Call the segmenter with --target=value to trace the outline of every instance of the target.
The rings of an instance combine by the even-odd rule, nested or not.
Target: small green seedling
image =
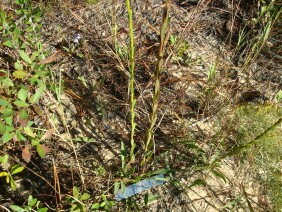
[[[90,199],[90,194],[86,193],[81,194],[79,190],[75,185],[73,188],[73,196],[69,196],[67,200],[71,205],[71,207],[70,211],[73,212],[85,212],[86,210],[86,206],[84,202]]]
[[[10,171],[6,171],[0,172],[0,177],[6,177],[6,183],[10,184],[11,187],[13,191],[16,191],[16,184],[13,178],[13,174],[14,175],[23,171],[24,169],[24,167],[17,164],[13,166]],[[5,162],[7,157],[3,156],[5,157],[2,161],[4,160]]]
[[[113,201],[109,201],[105,195],[103,193],[102,197],[102,201],[103,202],[99,203],[98,202],[93,204],[91,207],[91,211],[100,210],[104,210],[109,211],[115,204],[115,202]]]
[[[10,208],[11,209],[16,212],[34,212],[32,211],[41,212],[47,212],[48,210],[48,208],[44,207],[41,208],[40,203],[41,202],[36,199],[38,198],[33,198],[33,197],[31,194],[28,198],[28,205],[23,208],[17,205],[11,205]]]
[[[169,41],[171,46],[174,46],[177,40],[176,36],[174,35],[170,35],[169,37]]]

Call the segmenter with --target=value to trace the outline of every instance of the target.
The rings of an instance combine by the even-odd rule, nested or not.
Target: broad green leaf
[[[11,48],[15,48],[15,46],[11,40],[8,40],[4,42],[3,45],[4,45]]]
[[[13,116],[12,116],[5,118],[5,121],[8,126],[7,127],[9,126],[12,127],[13,127],[13,120]],[[14,129],[14,127],[13,129],[8,132],[10,132]]]
[[[2,115],[3,113],[2,118],[5,118],[13,116],[16,112],[11,109],[5,109],[2,113]]]
[[[9,78],[6,78],[2,80],[2,83],[3,87],[13,87],[14,85],[13,81]]]
[[[16,136],[19,141],[26,141],[27,140],[19,130],[16,131]]]
[[[2,141],[4,144],[11,140],[14,136],[16,134],[7,132],[7,129],[6,131],[3,135],[2,137]]]
[[[100,204],[99,203],[95,203],[91,206],[91,210],[98,210],[100,208]]]
[[[100,205],[100,207],[104,207],[106,204],[106,202],[102,202]]]
[[[30,102],[32,104],[36,103],[40,99],[42,94],[43,94],[46,88],[46,87],[43,83],[37,90],[35,94],[31,97]]]
[[[36,147],[37,151],[39,155],[42,159],[45,158],[46,154],[46,152],[41,144],[38,144]]]
[[[0,135],[3,135],[5,133],[6,129],[6,125],[0,120]]]
[[[11,209],[16,212],[24,212],[26,211],[22,208],[16,205],[10,205],[10,209]]]
[[[8,101],[1,99],[0,100],[0,106],[10,106],[10,103]]]
[[[24,130],[25,133],[29,136],[33,138],[35,137],[35,135],[30,127],[25,127]]]
[[[40,22],[41,21],[42,11],[40,10],[38,10],[34,17],[34,21],[36,22]]]
[[[90,194],[86,193],[84,193],[80,198],[80,200],[84,201],[89,199],[90,198]]]
[[[27,97],[27,92],[28,94],[27,90],[23,89],[21,89],[18,93],[18,98],[23,101],[25,102],[25,101]]]
[[[11,109],[5,109],[2,113],[2,115],[3,113],[2,118],[5,118],[13,116],[16,112]]]
[[[27,111],[24,109],[21,110],[19,116],[20,114],[20,119],[22,120],[26,120],[27,119],[29,115]]]
[[[36,146],[41,142],[39,140],[32,140],[32,146]]]
[[[17,187],[16,189],[16,186],[15,182],[12,176],[10,175],[9,174],[10,181],[10,185],[13,191],[16,191]]]
[[[35,205],[37,202],[37,198],[33,198],[30,194],[28,201],[28,206],[31,207],[35,206]]]
[[[13,76],[16,78],[21,79],[26,77],[27,75],[27,73],[25,71],[21,70],[17,70],[13,72]]]
[[[0,161],[2,164],[3,165],[7,164],[9,157],[7,154],[5,155],[1,157],[0,156]]]
[[[19,70],[23,70],[24,69],[22,63],[21,65],[20,61],[17,61],[17,63],[16,61],[14,65],[15,69]]]
[[[18,164],[14,165],[11,169],[11,173],[12,175],[22,172],[24,169],[24,167]]]
[[[16,100],[14,103],[16,106],[21,107],[26,107],[30,105],[25,102],[20,100]]]
[[[32,62],[28,55],[22,50],[20,50],[19,53],[20,57],[26,62],[30,64],[32,63]]]
[[[77,200],[79,198],[79,194],[80,194],[78,189],[75,185],[73,188],[73,195]]]

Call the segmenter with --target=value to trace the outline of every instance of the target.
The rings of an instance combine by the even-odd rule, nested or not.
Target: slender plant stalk
[[[169,7],[170,1],[166,0],[166,6],[165,4],[163,15],[162,24],[160,32],[160,43],[157,63],[155,71],[154,95],[152,101],[152,109],[151,113],[149,117],[149,126],[147,129],[145,139],[145,150],[143,158],[141,165],[144,165],[151,157],[152,153],[151,149],[153,145],[152,139],[153,133],[153,129],[156,123],[157,117],[157,112],[159,103],[160,91],[161,90],[160,85],[160,76],[162,72],[163,56],[164,56],[165,48],[168,38],[168,29],[170,21],[169,14]]]
[[[231,151],[221,156],[214,161],[213,164],[215,164],[220,161],[228,157],[232,156],[237,155],[243,151],[250,148],[251,147],[256,144],[261,140],[259,139],[265,138],[263,137],[267,135],[267,133],[273,130],[282,123],[282,118],[279,118],[274,124],[268,128],[263,132],[258,135],[253,139],[247,143],[239,147],[238,147]]]
[[[132,18],[132,11],[130,3],[130,0],[126,0],[126,4],[128,15],[129,24],[130,38],[130,50],[129,54],[130,62],[130,80],[129,84],[130,96],[130,105],[131,125],[131,130],[130,141],[131,145],[130,154],[130,160],[128,165],[134,161],[135,159],[134,148],[135,150],[136,144],[134,140],[135,126],[136,128],[135,118],[135,114],[134,109],[136,101],[134,93],[134,74],[135,62],[134,43],[134,38]]]

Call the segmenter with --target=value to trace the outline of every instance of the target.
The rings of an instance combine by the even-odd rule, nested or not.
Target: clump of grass
[[[232,144],[230,149],[224,154],[214,161],[214,164],[227,157],[234,156],[236,157],[241,156],[239,162],[246,163],[244,162],[249,161],[253,164],[252,173],[254,180],[258,182],[261,186],[265,188],[266,193],[271,203],[269,207],[274,211],[279,211],[282,207],[282,196],[281,187],[282,183],[281,172],[281,167],[282,159],[281,154],[282,147],[281,138],[282,130],[281,126],[282,122],[282,109],[280,106],[268,103],[269,104],[256,104],[258,105],[249,104],[238,106],[235,110],[235,114],[232,120],[237,122],[230,126],[235,128],[233,130],[235,138],[232,140],[237,142]],[[224,146],[230,146],[227,140]]]
[[[281,107],[269,104],[270,105],[260,105],[254,106],[248,105],[240,107],[237,111],[237,115],[241,117],[238,129],[245,139],[256,137],[251,141],[256,141],[250,150],[250,155],[248,156],[254,163],[253,171],[255,176],[255,180],[259,182],[260,185],[266,187],[266,194],[271,202],[270,206],[273,211],[279,211],[282,207],[282,179],[281,175],[282,153],[282,144],[281,140],[282,128],[282,111]]]

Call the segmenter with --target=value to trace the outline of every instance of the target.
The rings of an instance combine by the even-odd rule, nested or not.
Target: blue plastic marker
[[[163,174],[160,174],[153,177],[146,179],[134,184],[130,185],[126,187],[123,193],[121,189],[115,193],[115,199],[118,201],[129,197],[151,188],[162,184],[166,181]]]

